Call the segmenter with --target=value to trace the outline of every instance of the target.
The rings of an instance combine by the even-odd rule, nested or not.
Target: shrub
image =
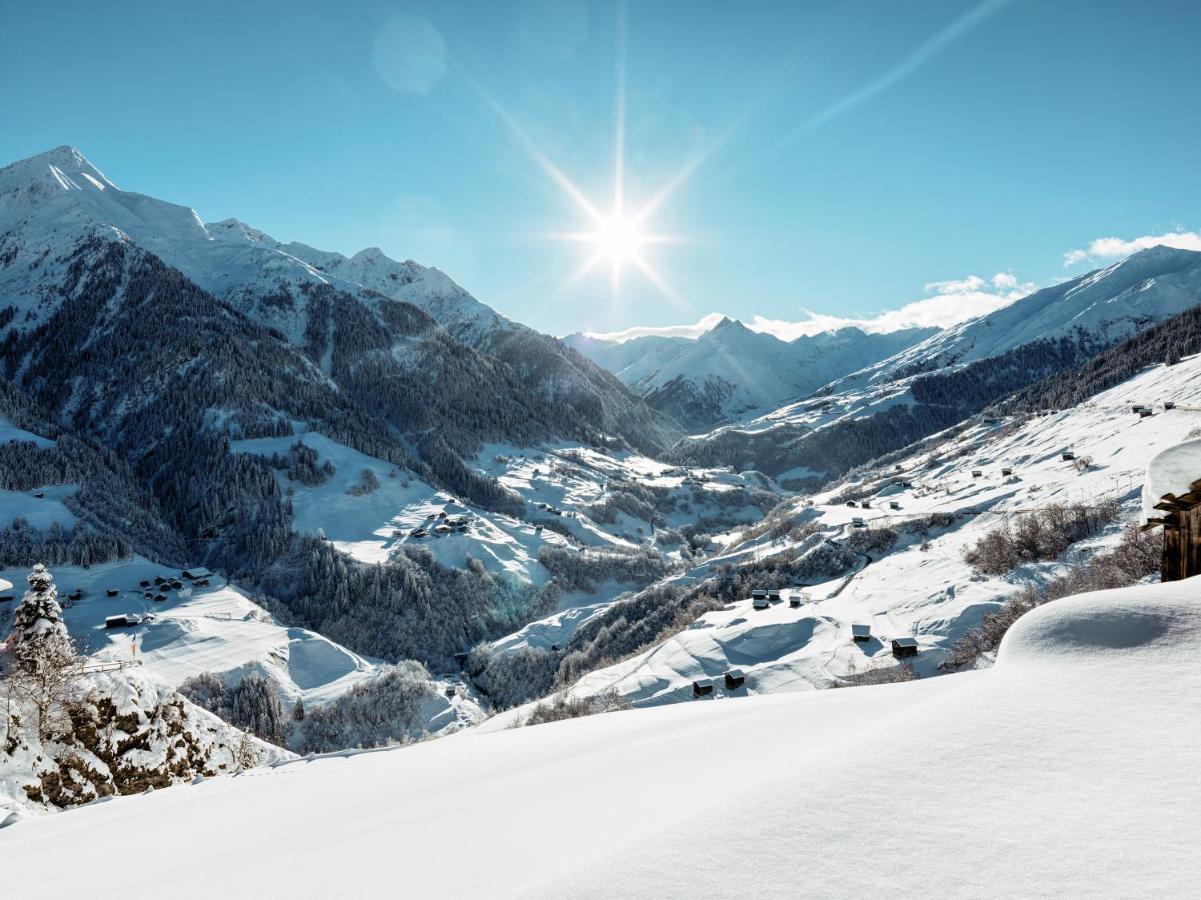
[[[583,697],[573,698],[562,692],[547,700],[537,704],[524,718],[515,722],[511,727],[521,727],[542,724],[632,708],[631,704],[612,689],[604,694],[596,697]]]
[[[1076,542],[1099,531],[1106,525],[1117,519],[1122,508],[1116,499],[1106,499],[1095,505],[1073,504],[1053,504],[1041,509],[1017,514],[1010,520],[986,533],[975,545],[965,550],[963,559],[981,574],[994,575],[1006,574],[1025,562],[1055,559]]]
[[[1041,591],[1029,586],[1005,602],[999,609],[984,616],[980,625],[967,631],[951,645],[948,659],[939,667],[946,671],[957,671],[974,666],[985,654],[995,652],[1011,625],[1028,611],[1044,603],[1081,593],[1130,586],[1160,571],[1162,550],[1162,532],[1141,532],[1136,525],[1128,525],[1119,544],[1110,552],[1098,555],[1085,564],[1073,567],[1069,572],[1045,585]]]

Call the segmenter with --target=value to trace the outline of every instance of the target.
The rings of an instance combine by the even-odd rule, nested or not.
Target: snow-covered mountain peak
[[[55,192],[68,191],[105,191],[116,186],[77,149],[67,144],[8,165],[0,170],[0,194],[22,189],[36,193],[47,188]]]

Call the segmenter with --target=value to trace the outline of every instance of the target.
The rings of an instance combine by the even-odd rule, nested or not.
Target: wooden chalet
[[[917,656],[919,651],[917,640],[911,637],[894,638],[891,642],[892,654],[895,658],[900,659]]]
[[[1201,574],[1201,479],[1191,481],[1188,491],[1178,496],[1172,493],[1164,494],[1153,508],[1163,514],[1148,519],[1142,530],[1146,531],[1162,525],[1164,532],[1161,581],[1174,581]]]

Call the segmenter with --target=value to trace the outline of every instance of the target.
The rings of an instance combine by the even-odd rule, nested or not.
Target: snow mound
[[[1195,578],[1185,581],[1090,593],[1049,603],[1023,616],[1008,632],[998,654],[997,665],[1009,670],[1031,663],[1043,665],[1050,661],[1069,664],[1073,658],[1082,658],[1092,662],[1109,659],[1114,654],[1143,656],[1175,652],[1201,640],[1201,607],[1195,600],[1200,585]]]

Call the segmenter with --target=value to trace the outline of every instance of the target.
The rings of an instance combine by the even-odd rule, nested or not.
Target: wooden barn
[[[724,678],[724,682],[727,689],[734,690],[742,687],[745,681],[745,674],[739,669],[733,669],[725,673]]]
[[[1004,467],[1000,470],[1003,477],[1008,477],[1013,475],[1013,469],[1009,467]]]
[[[713,694],[714,686],[712,680],[708,679],[700,679],[693,682],[693,697],[699,697]]]
[[[891,641],[892,654],[895,658],[900,659],[917,656],[919,651],[917,640],[912,637],[902,637],[896,638]]]
[[[1153,508],[1163,514],[1148,519],[1142,530],[1146,531],[1157,526],[1163,526],[1164,535],[1161,577],[1163,581],[1181,580],[1201,573],[1201,479],[1192,481],[1188,491],[1179,496],[1169,493],[1162,496]]]
[[[871,640],[871,627],[867,624],[857,623],[851,625],[852,633],[852,640],[856,643],[865,643]]]
[[[770,602],[766,596],[754,597],[752,601],[753,608],[756,610],[767,610],[770,606]]]

